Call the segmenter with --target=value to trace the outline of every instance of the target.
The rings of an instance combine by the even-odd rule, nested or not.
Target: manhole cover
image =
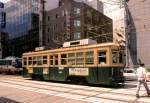
[[[3,97],[0,97],[0,103],[21,103],[16,101]]]

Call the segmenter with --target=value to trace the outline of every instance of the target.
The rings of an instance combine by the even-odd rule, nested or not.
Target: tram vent
[[[64,42],[63,47],[69,47],[83,45],[87,45],[96,44],[98,43],[94,40],[90,39],[81,39],[83,40],[72,41],[68,42]]]

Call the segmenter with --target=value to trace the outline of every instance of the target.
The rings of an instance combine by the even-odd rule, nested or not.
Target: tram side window
[[[85,53],[85,58],[86,64],[94,64],[94,52],[93,51],[89,51]]]
[[[54,61],[55,65],[58,65],[58,55],[53,56],[56,58],[54,58],[55,60],[54,59],[55,63]]]
[[[98,53],[99,63],[100,64],[106,64],[106,51],[101,51]]]
[[[42,56],[38,56],[37,59],[37,65],[42,65]]]
[[[27,58],[23,58],[23,65],[27,65]]]
[[[114,63],[118,63],[118,52],[117,51],[113,51],[112,54],[112,62]]]
[[[61,65],[66,65],[67,63],[67,54],[61,54]]]
[[[47,64],[47,56],[43,56],[43,64]]]
[[[28,57],[28,65],[32,65],[32,57]]]
[[[50,65],[53,65],[53,56],[50,56]]]
[[[68,64],[71,65],[75,65],[75,53],[69,53],[68,56]]]
[[[84,65],[84,53],[82,52],[77,52],[76,55],[76,65]]]
[[[36,65],[36,57],[33,57],[33,65]]]

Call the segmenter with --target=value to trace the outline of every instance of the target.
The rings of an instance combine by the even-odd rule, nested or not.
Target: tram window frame
[[[85,54],[85,64],[88,65],[93,65],[94,63],[94,51],[86,51]],[[89,53],[92,53],[92,55],[90,54],[89,56]],[[87,54],[88,54],[88,55],[87,56]]]
[[[68,64],[71,65],[71,66],[76,64],[76,54],[74,53],[68,53]],[[70,56],[70,54],[71,54],[71,55]],[[72,56],[72,54],[73,54],[73,55]]]
[[[48,62],[47,63],[48,59],[47,61],[48,57],[47,56],[43,56],[43,64],[47,64]]]
[[[50,61],[50,65],[53,65],[54,63],[53,59],[54,61],[53,57],[54,58],[51,54],[49,57],[50,59],[49,63]]]
[[[35,56],[33,56],[33,65],[37,65],[37,57]]]
[[[42,61],[42,56],[37,56],[37,65],[42,65],[43,64]]]
[[[54,55],[54,65],[56,65],[57,67],[58,63],[58,55]]]
[[[85,56],[85,53],[83,52],[76,52],[76,57],[75,55],[76,59],[76,62],[75,60],[76,64],[77,65],[84,65],[85,63],[85,58],[84,60]]]
[[[24,57],[23,60],[23,65],[26,66],[27,64],[27,57]]]
[[[67,54],[61,54],[61,65],[67,65]]]
[[[28,57],[28,65],[30,65],[30,67],[33,63],[33,58],[32,57]]]
[[[98,51],[98,64],[107,64],[107,50],[103,51]],[[100,57],[100,53],[103,53],[102,57],[101,55]],[[104,53],[105,53],[105,54],[104,55]],[[101,60],[102,60],[102,61],[101,62]]]

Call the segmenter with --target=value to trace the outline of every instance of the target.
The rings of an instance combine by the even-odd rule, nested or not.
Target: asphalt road
[[[36,81],[21,77],[22,76],[10,76],[0,75],[0,103],[150,103],[150,97],[148,97],[147,98],[145,89],[142,86],[140,93],[141,98],[137,99],[135,96],[136,86],[136,81],[128,81],[126,82],[124,87],[116,88],[97,86],[78,85],[72,84],[66,84],[64,83]],[[148,82],[149,88],[150,86],[150,82]]]

